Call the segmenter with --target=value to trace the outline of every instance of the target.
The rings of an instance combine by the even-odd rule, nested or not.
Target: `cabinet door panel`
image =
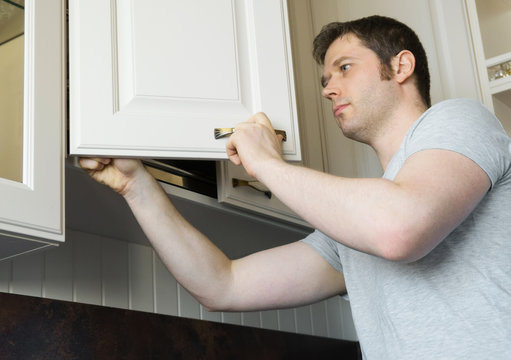
[[[215,140],[213,135],[215,127],[232,127],[259,110],[269,115],[275,127],[287,131],[288,139],[284,144],[284,154],[290,160],[300,160],[300,154],[289,44],[286,1],[260,0],[256,1],[208,0],[185,2],[153,0],[112,1],[96,0],[86,1],[71,0],[69,4],[70,24],[70,153],[81,155],[225,159],[225,140]]]
[[[63,160],[62,125],[65,112],[63,87],[64,79],[64,37],[65,19],[64,4],[62,0],[50,0],[43,3],[32,0],[26,0],[25,6],[24,116],[23,125],[23,181],[17,182],[0,178],[0,257],[4,258],[46,246],[42,241],[48,240],[52,243],[63,240],[64,225],[63,212]]]

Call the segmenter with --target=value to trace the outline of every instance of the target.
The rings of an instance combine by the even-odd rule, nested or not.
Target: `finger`
[[[235,155],[232,155],[228,157],[231,162],[235,165],[239,165],[241,164],[241,160],[238,154],[233,154]]]
[[[79,162],[81,167],[84,169],[89,170],[100,170],[102,169],[111,162],[111,159],[105,158],[80,158]]]
[[[261,112],[257,112],[259,113],[255,113],[251,118],[251,122],[257,123],[265,126],[271,129],[273,129],[273,127],[270,120],[265,113]]]
[[[226,144],[226,152],[228,159],[236,165],[240,165],[241,161],[237,152],[237,148],[230,137]]]
[[[233,132],[230,138],[232,139],[237,137],[237,134],[243,133],[248,134],[254,134],[254,131],[264,130],[264,132],[275,133],[275,131],[270,122],[263,113],[258,113],[250,118],[250,119],[244,122],[239,123],[234,127]]]

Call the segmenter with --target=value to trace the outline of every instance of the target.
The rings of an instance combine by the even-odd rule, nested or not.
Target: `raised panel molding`
[[[213,135],[215,127],[232,127],[259,111],[267,112],[275,127],[287,131],[288,139],[284,145],[284,154],[290,160],[300,160],[300,152],[295,105],[293,75],[291,63],[286,1],[260,0],[227,0],[183,2],[94,0],[88,1],[70,0],[70,154],[83,155],[225,159],[225,140],[215,140]]]

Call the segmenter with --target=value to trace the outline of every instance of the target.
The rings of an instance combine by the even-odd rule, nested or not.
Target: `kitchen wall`
[[[65,244],[57,248],[16,258],[0,263],[0,291],[4,292],[122,308],[235,324],[342,339],[357,340],[351,319],[349,304],[338,296],[316,304],[292,309],[273,311],[234,313],[209,313],[184,289],[175,280],[166,269],[152,249],[148,246],[68,229]]]

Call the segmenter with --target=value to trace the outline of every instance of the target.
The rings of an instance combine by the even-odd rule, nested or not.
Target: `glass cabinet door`
[[[24,0],[0,0],[0,130],[0,178],[21,182],[23,181],[23,118],[24,78],[23,72],[24,68]]]
[[[0,260],[32,251],[56,245],[64,240],[64,125],[66,109],[65,32],[66,27],[65,0],[0,0]]]

